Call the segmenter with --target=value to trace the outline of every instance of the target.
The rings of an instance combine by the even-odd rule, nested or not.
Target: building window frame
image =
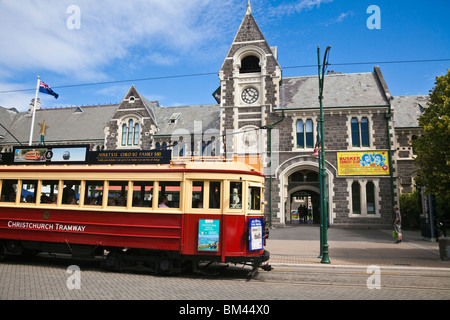
[[[372,119],[371,115],[349,115],[349,145],[350,149],[369,149],[373,147],[372,123]]]
[[[380,194],[379,179],[348,179],[349,203],[349,217],[360,218],[381,218],[380,209]],[[355,194],[359,191],[359,195]]]
[[[316,117],[312,116],[307,116],[303,117],[299,117],[294,119],[294,129],[295,135],[294,150],[313,150],[314,148],[317,137],[317,121]]]
[[[137,118],[133,117],[127,117],[121,120],[119,127],[121,131],[120,136],[119,134],[120,140],[119,147],[125,148],[135,148],[139,147],[141,140],[141,123]]]

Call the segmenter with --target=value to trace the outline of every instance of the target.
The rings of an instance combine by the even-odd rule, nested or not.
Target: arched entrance
[[[319,171],[317,158],[308,156],[301,156],[292,158],[279,166],[277,172],[280,184],[280,195],[279,212],[280,224],[300,223],[292,219],[292,212],[298,210],[298,205],[308,203],[308,209],[311,209],[311,219],[310,223],[320,223],[320,192]],[[328,220],[331,225],[333,221],[333,208],[331,200],[333,196],[332,192],[334,184],[334,175],[335,169],[327,162],[326,166],[327,176],[327,204]],[[300,196],[300,199],[293,199]]]
[[[307,189],[303,189],[298,191],[293,191],[290,195],[290,202],[289,200],[290,209],[286,211],[291,213],[289,217],[286,217],[286,224],[320,224],[320,196],[319,192]]]

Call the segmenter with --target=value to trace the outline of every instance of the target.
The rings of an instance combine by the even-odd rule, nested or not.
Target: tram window
[[[242,182],[230,182],[230,208],[233,209],[241,209],[242,207]]]
[[[159,189],[158,208],[180,208],[180,182],[176,182],[160,181],[159,184]]]
[[[23,180],[22,183],[21,198],[21,202],[24,203],[35,203],[36,201],[36,193],[38,181],[36,180]]]
[[[195,181],[193,182],[192,191],[192,208],[203,208],[204,190],[204,182],[202,181]]]
[[[65,180],[63,184],[62,204],[78,204],[81,181],[77,180]]]
[[[133,199],[132,203],[133,207],[152,207],[153,195],[153,183],[151,180],[150,182],[146,181],[141,181],[137,182],[134,182],[133,189]]]
[[[43,204],[56,204],[57,202],[57,198],[59,185],[59,181],[57,180],[43,180],[42,182],[40,199],[40,203]]]
[[[102,205],[102,201],[104,182],[102,181],[86,181],[85,193],[85,197],[84,204],[87,205],[93,205],[100,206]]]
[[[261,188],[259,187],[249,187],[249,193],[248,197],[249,197],[248,209],[253,210],[260,210],[261,200]]]
[[[110,206],[116,206],[123,207],[127,205],[127,203],[128,181],[110,181],[109,183],[108,196],[108,201],[107,205]]]
[[[209,208],[214,209],[220,209],[221,191],[221,183],[219,182],[215,182],[211,181],[210,183],[209,194]]]
[[[1,191],[0,202],[15,202],[16,198],[16,194],[17,190],[18,180],[3,180],[2,185]]]

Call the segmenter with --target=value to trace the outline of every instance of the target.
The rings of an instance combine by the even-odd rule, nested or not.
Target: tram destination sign
[[[101,151],[89,152],[88,162],[91,164],[169,164],[171,159],[171,150],[105,150]]]

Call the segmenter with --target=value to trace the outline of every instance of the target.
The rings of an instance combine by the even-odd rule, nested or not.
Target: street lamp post
[[[325,51],[322,68],[321,70],[320,57],[320,49],[318,45],[317,51],[318,57],[318,66],[319,88],[320,116],[319,122],[320,128],[319,168],[320,184],[321,188],[320,192],[321,210],[321,256],[322,258],[321,263],[330,263],[328,248],[327,229],[327,191],[326,182],[327,176],[325,164],[325,153],[324,130],[323,98],[324,75],[326,66],[328,63],[328,53],[332,46],[328,46]]]

